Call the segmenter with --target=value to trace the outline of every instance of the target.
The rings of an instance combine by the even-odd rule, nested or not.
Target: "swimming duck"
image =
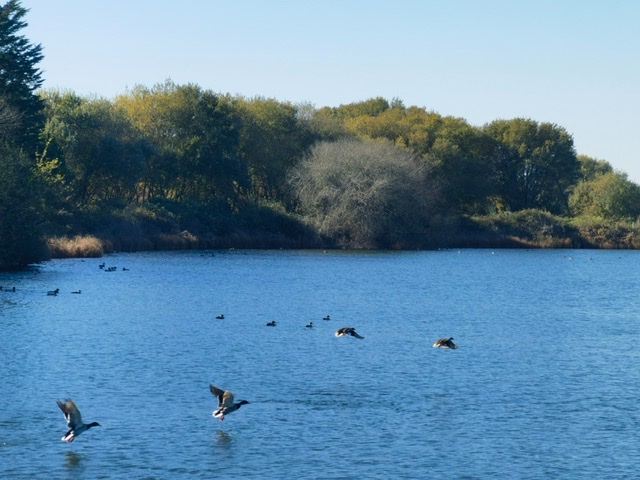
[[[54,289],[56,290],[47,291],[47,295],[52,296],[57,296],[57,295],[59,292],[59,288]]]
[[[212,416],[218,418],[222,421],[224,420],[224,415],[227,415],[237,410],[243,405],[249,404],[250,402],[243,400],[234,403],[234,395],[228,390],[224,390],[220,389],[215,386],[210,384],[210,390],[213,395],[217,397],[218,401],[218,408],[213,412]]]
[[[220,314],[216,316],[216,319],[223,319],[225,318],[224,315],[225,314]]]
[[[271,321],[267,323],[266,322],[266,326],[271,326],[275,327],[276,326],[276,322],[277,321],[273,320]]]
[[[313,328],[313,322],[310,322],[306,325],[304,326],[307,328]]]
[[[324,318],[323,316],[323,320],[330,320],[330,315],[326,315]]]
[[[335,334],[338,337],[346,336],[348,335],[361,339],[365,338],[364,337],[358,334],[353,327],[343,327],[339,329],[338,329]]]
[[[81,290],[77,290],[75,291],[70,292],[73,294],[81,294]]]
[[[70,399],[67,399],[63,402],[57,399],[57,404],[63,413],[67,422],[67,426],[69,429],[61,438],[61,440],[70,443],[78,436],[90,428],[97,426],[102,426],[97,422],[93,422],[89,424],[83,423],[80,412],[74,402]]]
[[[446,337],[442,338],[439,338],[433,345],[433,347],[438,348],[447,348],[456,349],[457,345],[452,341],[454,337]]]

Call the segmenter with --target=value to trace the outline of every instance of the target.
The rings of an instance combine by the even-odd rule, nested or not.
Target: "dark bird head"
[[[238,402],[238,406],[249,404],[251,402],[244,400],[240,400],[242,401]]]
[[[98,426],[102,426],[97,422],[93,422],[87,425],[87,429]]]

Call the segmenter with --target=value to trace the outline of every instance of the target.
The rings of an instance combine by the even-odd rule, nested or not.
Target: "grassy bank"
[[[52,258],[87,257],[98,257],[110,252],[197,249],[260,249],[341,248],[331,239],[322,239],[299,220],[283,213],[261,209],[247,211],[240,215],[201,215],[196,219],[192,216],[184,216],[163,208],[140,208],[127,213],[103,217],[101,222],[94,222],[90,233],[57,236],[47,239]],[[583,248],[640,249],[640,231],[628,223],[608,223],[595,219],[567,219],[536,210],[526,210],[517,213],[478,217],[461,217],[448,223],[446,234],[441,235],[435,248]],[[434,248],[434,238],[425,238],[423,248]]]

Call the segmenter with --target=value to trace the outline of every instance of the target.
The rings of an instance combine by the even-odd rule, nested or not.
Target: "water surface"
[[[438,252],[223,251],[117,254],[98,259],[54,260],[20,273],[0,274],[0,284],[17,292],[0,291],[0,376],[3,406],[0,410],[0,478],[368,478],[634,478],[640,465],[638,398],[640,393],[639,331],[640,253],[623,251],[453,250]],[[54,400],[73,397],[87,420],[102,423],[69,445],[59,441],[66,427]],[[252,402],[220,422],[210,416],[216,404],[208,383],[232,389],[238,398]],[[458,350],[433,349],[430,344],[440,336],[454,336]],[[334,331],[341,326],[354,326],[366,339],[335,338]],[[97,267],[102,262],[118,268],[111,273]],[[45,292],[57,288],[61,294],[49,297]],[[264,326],[275,319],[277,328]]]

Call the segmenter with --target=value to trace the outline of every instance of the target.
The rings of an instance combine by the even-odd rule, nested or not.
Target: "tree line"
[[[335,247],[354,248],[430,248],[460,245],[463,237],[484,225],[485,232],[496,229],[506,219],[527,215],[553,223],[561,219],[567,228],[606,223],[627,226],[633,234],[640,211],[640,187],[606,162],[577,154],[570,134],[559,125],[522,118],[499,120],[477,127],[458,117],[445,116],[422,107],[406,107],[400,99],[374,98],[337,107],[325,107],[216,93],[195,84],[178,85],[168,80],[151,87],[138,86],[111,99],[80,96],[69,90],[42,90],[42,73],[36,66],[42,59],[42,48],[20,35],[27,11],[15,0],[0,6],[0,266],[20,266],[47,257],[47,238],[92,235],[121,249],[169,247],[168,238],[182,239],[191,245]]]

